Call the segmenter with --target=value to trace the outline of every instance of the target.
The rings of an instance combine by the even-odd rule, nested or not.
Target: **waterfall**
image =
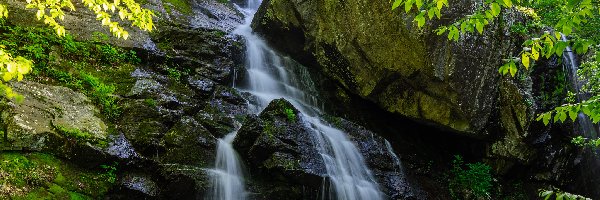
[[[232,145],[233,140],[237,132],[233,132],[218,140],[216,163],[216,168],[209,171],[212,173],[213,189],[211,199],[220,200],[243,200],[247,196],[244,187],[243,175],[239,157],[234,149]]]
[[[568,71],[568,78],[572,85],[576,93],[576,101],[580,102],[589,98],[591,98],[589,94],[581,90],[584,83],[583,81],[579,80],[577,73],[579,66],[575,55],[572,51],[570,47],[566,47],[565,51],[563,53],[563,65],[567,73]],[[579,113],[577,122],[578,126],[576,127],[580,130],[576,130],[583,136],[589,138],[598,138],[598,127],[594,125],[592,121],[587,116],[582,113]],[[561,40],[566,41],[566,36],[562,35]]]
[[[578,185],[578,188],[588,191],[592,191],[592,195],[600,195],[600,150],[596,149],[587,149],[583,154],[583,158],[575,162],[578,162],[580,166],[580,179],[584,182]],[[576,101],[579,102],[590,98],[590,94],[586,93],[585,91],[581,91],[584,82],[578,78],[577,71],[579,67],[576,56],[572,51],[570,47],[567,47],[563,53],[563,66],[568,75],[568,80],[572,85],[576,93]],[[582,113],[579,113],[574,128],[575,133],[586,138],[598,138],[598,126],[594,124],[588,117]],[[563,34],[561,40],[566,41],[566,38]]]
[[[314,145],[319,151],[326,166],[327,178],[322,190],[331,191],[322,198],[346,200],[357,200],[362,199],[377,200],[383,198],[383,194],[380,190],[357,147],[344,132],[333,127],[318,117],[323,113],[319,108],[316,89],[306,70],[288,58],[280,56],[266,45],[265,41],[253,33],[250,25],[260,2],[256,0],[249,0],[246,8],[238,8],[245,16],[245,23],[237,28],[234,33],[243,37],[246,42],[246,68],[248,73],[246,85],[238,88],[255,96],[257,100],[253,103],[256,108],[256,113],[265,108],[271,100],[278,98],[285,98],[301,111],[301,120],[308,130],[314,133]]]

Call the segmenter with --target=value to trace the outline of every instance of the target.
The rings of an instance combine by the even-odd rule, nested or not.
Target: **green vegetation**
[[[121,20],[129,23],[132,27],[136,27],[145,31],[152,31],[153,27],[153,12],[147,9],[143,8],[133,0],[110,1],[108,0],[84,0],[83,4],[97,16],[96,19],[102,22],[102,26],[107,26],[109,31],[116,37],[127,39],[129,34],[118,22],[112,21],[112,17],[117,13]],[[13,47],[0,45],[0,71],[3,75],[0,84],[0,90],[9,98],[21,98],[8,87],[4,83],[14,80],[20,81],[27,74],[31,71],[33,62],[25,57],[20,55],[14,57],[11,51],[17,51],[13,48],[19,48],[23,47],[23,49],[31,52],[36,56],[47,56],[42,53],[45,49],[39,47],[41,46],[31,46],[28,48],[21,46]],[[70,0],[56,1],[49,0],[43,1],[35,1],[27,0],[25,9],[37,9],[36,18],[52,28],[57,37],[61,37],[66,36],[65,28],[57,22],[57,19],[63,20],[65,16],[63,9],[75,10],[75,7]],[[0,3],[0,19],[4,20],[9,14],[7,5]]]
[[[114,172],[103,170],[92,171],[79,168],[69,163],[66,163],[50,155],[39,153],[24,154],[16,153],[6,153],[0,153],[0,186],[0,199],[95,199],[103,197],[104,195],[114,183],[108,177],[114,177]]]
[[[181,79],[182,75],[182,73],[178,70],[174,68],[168,68],[166,69],[169,77],[177,81],[179,81]]]
[[[189,15],[193,14],[193,10],[192,10],[191,6],[188,1],[184,0],[165,0],[164,2],[167,4],[163,4],[164,7],[168,14],[172,14],[172,10],[170,9],[174,9],[185,15]]]
[[[117,82],[127,80],[114,80],[114,74],[127,73],[133,69],[133,65],[141,61],[134,51],[129,51],[106,44],[100,42],[108,36],[100,34],[95,34],[95,42],[83,42],[75,41],[72,36],[68,35],[61,37],[56,36],[51,29],[13,26],[0,19],[0,45],[4,45],[11,54],[21,56],[33,62],[33,74],[37,75],[36,79],[41,82],[49,82],[66,86],[82,92],[92,99],[99,107],[104,115],[109,119],[116,119],[122,113],[117,103],[118,99],[114,94],[118,88],[113,84],[108,84],[103,81]]]
[[[275,138],[275,134],[277,133],[278,129],[272,122],[268,121],[266,121],[263,127],[263,132],[266,133],[269,138],[269,139],[274,140]]]
[[[154,99],[148,98],[144,100],[144,103],[149,106],[152,107],[156,107],[157,105],[157,103]]]
[[[552,197],[555,197],[556,200],[591,200],[591,199],[586,197],[569,193],[560,191],[545,190],[541,190],[539,194],[539,197],[542,197],[546,200],[552,199]]]
[[[449,182],[450,193],[453,199],[485,199],[489,198],[492,187],[492,182],[491,167],[483,163],[478,162],[476,163],[469,163],[465,165],[461,156],[456,155],[453,161],[453,165]]]
[[[285,110],[284,111],[286,115],[288,120],[292,122],[295,122],[296,120],[296,114],[295,114],[293,109],[289,108],[285,108]]]
[[[583,147],[589,147],[596,148],[600,148],[600,138],[594,139],[584,138],[583,136],[580,136],[573,138],[571,142],[576,145]]]
[[[483,35],[484,28],[495,21],[500,17],[503,10],[510,10],[519,12],[531,19],[525,24],[518,24],[510,28],[513,32],[517,32],[525,37],[530,38],[523,43],[523,49],[516,55],[509,54],[505,60],[505,64],[499,68],[499,72],[505,75],[509,73],[514,77],[518,71],[517,63],[527,70],[540,58],[549,58],[553,56],[562,56],[564,50],[570,45],[577,54],[586,54],[591,48],[594,56],[582,63],[582,79],[600,79],[600,74],[597,70],[600,62],[599,52],[596,45],[600,44],[600,36],[596,33],[600,26],[600,6],[591,0],[486,0],[472,13],[468,14],[449,25],[437,27],[436,31],[438,35],[447,34],[449,40],[458,41],[461,34],[478,32]],[[575,120],[578,113],[582,113],[590,117],[594,123],[600,122],[600,94],[596,93],[590,99],[558,107],[551,111],[540,115],[537,119],[547,124],[552,120],[556,122],[563,122],[568,119]],[[403,6],[406,13],[413,11],[417,13],[414,19],[418,27],[424,27],[427,16],[430,20],[436,17],[440,20],[442,8],[450,6],[447,0],[393,0],[392,9]],[[551,26],[556,31],[542,31]],[[563,41],[563,35],[569,40]],[[594,88],[591,84],[587,89]],[[579,92],[591,92],[589,91],[575,91]]]
[[[78,129],[72,128],[68,128],[61,126],[54,126],[58,133],[63,135],[64,136],[69,139],[71,139],[77,142],[83,142],[81,143],[89,142],[93,144],[95,144],[101,147],[105,147],[109,144],[105,141],[95,137],[91,134],[87,132],[82,131]]]

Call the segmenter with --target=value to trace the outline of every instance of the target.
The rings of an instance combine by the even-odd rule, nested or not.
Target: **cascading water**
[[[577,73],[579,66],[575,55],[572,51],[570,47],[567,47],[563,53],[563,62],[566,72],[568,72],[568,78],[576,92],[576,101],[580,102],[589,98],[591,98],[589,94],[581,90],[584,83],[583,81],[579,80]],[[582,113],[578,115],[577,125],[578,123],[578,132],[583,136],[589,138],[598,138],[598,127],[593,124],[591,120],[587,116]],[[567,39],[563,35],[561,40],[566,41]]]
[[[233,132],[218,140],[216,163],[216,168],[211,170],[213,177],[213,190],[211,199],[220,200],[243,200],[246,196],[246,192],[244,187],[243,174],[239,157],[234,149],[232,145],[233,140],[237,132]]]
[[[255,108],[256,113],[265,108],[270,101],[277,98],[285,98],[303,113],[302,120],[305,126],[314,133],[315,145],[319,151],[324,161],[329,182],[324,186],[329,193],[322,198],[349,200],[367,199],[374,200],[382,199],[382,193],[379,188],[358,149],[348,138],[345,133],[338,129],[332,127],[317,117],[322,113],[318,106],[315,89],[306,71],[300,68],[287,58],[278,56],[274,51],[270,49],[262,39],[253,33],[250,26],[254,14],[259,6],[260,2],[256,0],[249,0],[246,8],[239,8],[246,16],[245,23],[236,29],[234,33],[242,36],[246,41],[246,52],[248,79],[247,87],[241,89],[256,96]]]
[[[583,155],[583,159],[578,159],[580,163],[580,167],[581,179],[584,183],[579,184],[578,188],[591,192],[591,195],[600,196],[600,150],[587,149]],[[576,101],[580,102],[589,98],[590,95],[581,89],[584,83],[577,75],[577,71],[579,67],[576,56],[572,51],[570,47],[567,47],[563,53],[563,66],[568,74],[568,78],[576,92]],[[598,138],[599,127],[592,122],[587,116],[582,113],[579,113],[575,126],[575,133],[586,138]],[[561,40],[566,41],[566,37],[562,36]]]

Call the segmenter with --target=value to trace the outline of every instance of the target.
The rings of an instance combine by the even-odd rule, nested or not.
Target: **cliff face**
[[[497,71],[510,46],[514,45],[503,28],[505,24],[494,24],[482,35],[469,35],[456,42],[447,41],[446,37],[435,35],[433,29],[438,25],[430,23],[447,23],[471,11],[476,5],[470,1],[452,2],[452,8],[443,14],[445,20],[428,22],[423,29],[418,29],[402,11],[392,11],[387,1],[375,2],[364,0],[332,1],[326,0],[292,1],[268,0],[263,5],[254,20],[253,26],[256,31],[263,34],[276,48],[291,55],[305,64],[316,67],[351,92],[377,104],[385,110],[425,122],[429,122],[461,132],[481,136],[487,135],[485,127],[492,123],[490,117],[498,101],[498,94],[501,79]]]

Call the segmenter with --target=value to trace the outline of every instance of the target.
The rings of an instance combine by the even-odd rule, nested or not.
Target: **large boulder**
[[[504,24],[494,23],[488,26],[482,35],[474,34],[463,35],[458,42],[448,41],[445,36],[437,36],[433,30],[440,23],[448,23],[473,11],[479,5],[471,0],[452,1],[451,8],[442,13],[445,19],[429,21],[421,30],[412,23],[412,16],[404,14],[400,9],[392,12],[390,3],[386,1],[375,2],[366,0],[333,1],[299,0],[282,1],[278,0],[265,0],[253,20],[253,29],[261,34],[276,48],[286,53],[307,66],[314,67],[348,91],[372,102],[385,110],[423,122],[480,138],[491,135],[486,128],[494,120],[490,118],[496,109],[500,76],[497,69],[501,65],[509,46],[515,45]],[[515,17],[509,11],[503,15],[509,25]]]
[[[75,154],[84,154],[90,151],[75,152],[81,146],[68,144],[74,141],[78,144],[86,146],[92,151],[106,145],[108,133],[107,126],[98,115],[99,111],[85,95],[65,87],[47,85],[26,81],[10,84],[14,91],[23,97],[22,102],[15,99],[4,99],[2,103],[2,118],[3,134],[2,143],[3,149],[12,150],[43,151],[49,151],[61,153],[68,157]]]

